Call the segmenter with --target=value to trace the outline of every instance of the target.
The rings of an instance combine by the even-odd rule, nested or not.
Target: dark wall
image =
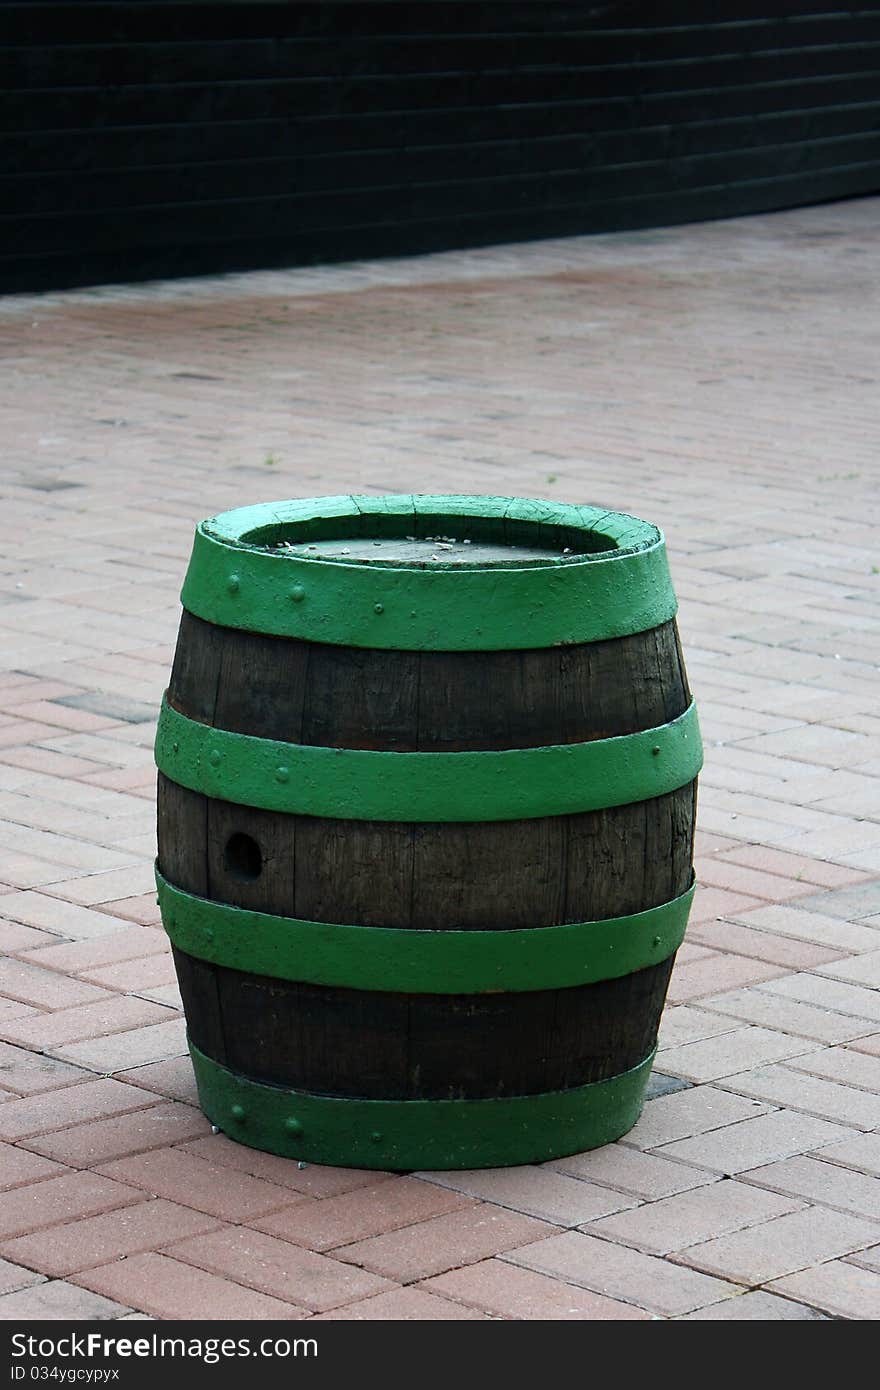
[[[880,190],[880,8],[833,9],[830,0],[637,0],[606,3],[335,2],[75,3],[0,3],[3,198],[0,207],[0,288],[11,290],[373,256],[672,223],[779,208]]]

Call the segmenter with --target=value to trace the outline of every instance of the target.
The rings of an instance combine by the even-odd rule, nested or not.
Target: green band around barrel
[[[640,1115],[654,1053],[626,1073],[570,1090],[496,1099],[387,1101],[329,1097],[280,1087],[237,1076],[189,1042],[202,1109],[215,1126],[242,1144],[300,1161],[383,1170],[433,1170],[504,1166],[539,1162],[607,1144],[629,1131]]]
[[[366,990],[411,993],[461,994],[565,988],[623,976],[663,961],[677,949],[683,939],[694,888],[670,902],[628,916],[583,923],[494,931],[397,929],[303,921],[240,908],[191,895],[169,883],[157,870],[156,877],[164,927],[173,945],[189,955],[238,971],[293,981]]]
[[[322,817],[397,822],[469,822],[514,820],[583,812],[651,799],[688,784],[696,777],[702,762],[702,749],[695,705],[670,723],[631,734],[587,742],[544,747],[456,753],[396,752],[291,744],[213,728],[181,715],[164,700],[156,737],[156,762],[162,774],[191,791],[265,810]]]
[[[479,651],[541,648],[620,637],[646,631],[675,617],[676,607],[662,532],[643,520],[597,508],[509,498],[404,496],[329,497],[245,507],[200,523],[181,597],[184,607],[195,616],[221,626],[339,645],[381,649]],[[497,528],[534,525],[583,535],[585,548],[601,543],[592,553],[561,553],[549,561],[512,560],[502,568],[444,564],[442,553],[430,568],[297,556],[286,550],[266,549],[288,536],[318,536],[335,533],[375,535],[426,527],[477,526],[481,523]]]

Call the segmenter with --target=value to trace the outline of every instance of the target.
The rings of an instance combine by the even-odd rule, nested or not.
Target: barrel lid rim
[[[243,506],[204,519],[197,525],[197,533],[207,541],[236,553],[255,554],[290,564],[286,554],[273,552],[262,543],[247,541],[248,534],[268,527],[312,520],[384,515],[445,516],[452,514],[475,519],[512,519],[600,534],[614,541],[614,549],[563,556],[550,568],[564,570],[618,561],[665,548],[665,537],[659,526],[627,513],[590,505],[520,497],[455,494],[348,494],[286,499]],[[373,568],[368,562],[340,559],[334,556],[309,556],[308,565],[343,570]],[[505,568],[520,570],[547,569],[547,562],[514,562]],[[419,570],[404,561],[397,565],[386,563],[385,568],[411,574]],[[492,566],[467,567],[470,573],[491,570]],[[431,572],[455,569],[440,562]]]

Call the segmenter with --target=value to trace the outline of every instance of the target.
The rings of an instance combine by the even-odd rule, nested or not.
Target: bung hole
[[[259,846],[253,838],[243,833],[234,833],[225,845],[224,860],[226,870],[235,878],[246,881],[253,881],[259,877],[262,867],[262,854]]]

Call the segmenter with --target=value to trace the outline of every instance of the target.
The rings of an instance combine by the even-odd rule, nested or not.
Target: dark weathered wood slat
[[[626,638],[542,651],[466,653],[376,651],[331,646],[224,629],[221,641],[216,627],[184,612],[169,694],[173,706],[190,717],[230,730],[278,740],[340,747],[442,752],[541,746],[621,735],[668,722],[682,713],[691,701],[673,623]]]
[[[198,1035],[199,1045],[210,1056],[223,1065],[232,1065],[227,1049],[224,1027],[224,1010],[221,1000],[217,968],[211,964],[188,955],[173,947],[172,952],[188,1023],[190,1036]],[[235,1046],[233,1029],[233,1051]]]
[[[690,884],[695,790],[692,786],[647,802],[577,815],[508,822],[423,824],[351,821],[284,815],[205,798],[176,786],[160,775],[160,868],[168,879],[186,891],[257,910],[310,920],[417,929],[508,929],[593,920],[628,914],[673,899]],[[243,881],[224,866],[225,847],[233,834],[248,834],[260,847],[264,865],[258,881]]]
[[[160,870],[169,880],[182,886],[189,885],[187,891],[207,898],[209,891],[208,856],[208,799],[167,780],[159,773],[157,791],[157,823],[158,859]]]
[[[605,1079],[640,1063],[654,1044],[672,961],[617,980],[559,991],[473,996],[384,994],[289,983],[206,965],[176,952],[176,961],[191,1034],[196,1046],[234,1070],[270,1083],[326,1094],[377,1099],[472,1099],[560,1090]],[[226,1050],[221,1058],[214,1049],[222,1036]],[[217,990],[211,991],[205,974],[212,974]]]

